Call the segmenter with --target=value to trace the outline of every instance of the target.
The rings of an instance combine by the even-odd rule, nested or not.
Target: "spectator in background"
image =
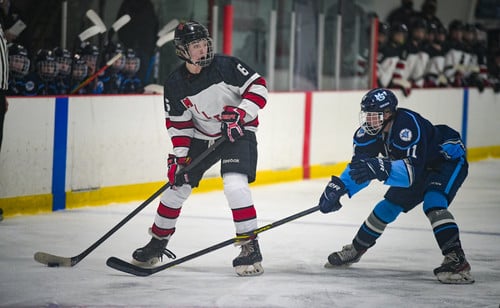
[[[429,60],[426,67],[424,75],[424,87],[447,87],[448,82],[444,74],[444,56],[446,51],[445,48],[444,43],[446,39],[446,29],[441,25],[437,25],[430,22],[425,48],[429,56]]]
[[[445,67],[444,71],[450,85],[456,87],[462,87],[466,85],[464,77],[466,67],[464,62],[465,54],[464,55],[465,47],[463,41],[464,22],[458,20],[453,20],[448,27],[448,38],[446,42]]]
[[[493,55],[493,57],[491,63],[488,70],[489,78],[489,82],[491,85],[495,93],[500,93],[500,50],[497,50]]]
[[[390,12],[387,18],[387,21],[391,27],[394,24],[409,24],[409,23],[417,13],[413,8],[413,0],[402,0],[401,2],[401,6],[397,8]]]
[[[84,81],[88,74],[88,68],[87,63],[78,52],[73,55],[72,63],[70,89],[71,89],[70,93],[80,85]],[[80,89],[74,94],[87,94],[88,88],[84,87]]]
[[[53,49],[53,53],[57,67],[58,73],[55,80],[57,90],[57,94],[68,94],[70,91],[70,86],[72,58],[71,52],[66,49],[59,47]]]
[[[421,18],[425,20],[428,24],[442,25],[442,23],[438,17],[436,16],[437,6],[437,0],[425,0],[421,7],[421,11],[417,13],[415,17]]]
[[[58,75],[58,68],[55,57],[52,51],[47,49],[40,49],[37,53],[35,59],[35,72],[38,79],[38,88],[37,95],[54,95],[58,94],[58,90],[56,82],[56,78]]]
[[[101,93],[108,94],[115,94],[119,93],[120,86],[123,78],[122,71],[125,66],[125,55],[122,55],[119,59],[114,62],[102,75],[98,77],[98,87],[102,89]],[[118,42],[111,42],[105,47],[104,58],[106,62],[118,54],[124,54],[124,49],[122,44]]]
[[[3,137],[3,131],[4,121],[5,115],[8,109],[8,103],[6,99],[6,95],[8,87],[9,75],[9,63],[7,45],[7,40],[3,31],[1,23],[0,26],[0,151]]]
[[[97,46],[87,41],[82,43],[82,44],[77,52],[85,62],[87,66],[87,76],[84,78],[88,78],[96,73],[98,69],[97,67],[97,63],[99,56],[99,50]],[[91,82],[85,86],[85,90],[83,92],[87,94],[100,94],[102,89],[97,88],[98,81],[97,77]]]
[[[14,96],[19,95],[29,95],[33,84],[27,84],[28,79],[26,78],[29,72],[30,68],[30,61],[27,50],[24,46],[17,44],[12,44],[9,48],[8,52],[9,54],[9,64],[10,72],[9,76],[8,95]]]
[[[144,92],[144,88],[141,79],[137,77],[137,72],[139,71],[141,64],[140,60],[133,49],[128,48],[125,53],[125,64],[122,70],[122,78],[119,90],[119,93],[123,94],[142,93]]]
[[[118,33],[119,40],[126,46],[133,49],[136,53],[141,63],[148,63],[150,58],[153,56],[159,28],[158,21],[153,4],[150,0],[124,0],[118,12],[117,16],[118,18],[125,14],[129,14],[132,20],[122,28]],[[145,80],[146,74],[147,66],[142,66],[137,73],[137,77],[141,80]]]

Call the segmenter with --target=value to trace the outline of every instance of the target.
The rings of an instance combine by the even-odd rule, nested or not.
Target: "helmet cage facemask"
[[[210,65],[212,61],[214,56],[212,39],[209,37],[194,40],[186,44],[182,44],[176,45],[176,53],[178,57],[192,64],[197,65],[201,67],[206,67]],[[205,40],[207,48],[207,54],[202,58],[195,61],[192,58],[189,52],[189,45],[194,44],[203,43]]]
[[[56,60],[58,72],[60,76],[66,77],[70,75],[71,71],[72,60],[71,58],[61,57],[57,57]]]
[[[55,60],[48,60],[44,61],[39,61],[37,64],[38,73],[41,79],[45,81],[50,81],[54,79],[58,74],[58,68],[57,64]]]
[[[13,55],[9,56],[9,65],[10,73],[16,78],[22,78],[26,76],[28,74],[30,65],[30,60],[26,56],[20,55]]]
[[[376,135],[381,131],[384,126],[384,112],[378,111],[360,111],[359,116],[359,121],[360,125],[367,134],[372,135]]]

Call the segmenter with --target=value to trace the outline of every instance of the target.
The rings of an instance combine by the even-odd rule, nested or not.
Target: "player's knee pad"
[[[376,216],[386,224],[388,224],[394,221],[403,210],[402,207],[401,207],[396,204],[391,202],[386,199],[384,199],[377,204],[374,209],[373,212]]]
[[[184,202],[189,196],[191,193],[192,189],[190,185],[188,184],[184,184],[184,185],[177,187],[169,187],[163,194],[161,198],[161,202],[165,205],[166,205],[172,208],[180,208]]]
[[[232,209],[237,208],[245,207],[253,204],[251,193],[248,183],[247,175],[239,173],[225,173],[223,176],[224,189],[224,193],[229,204]]]
[[[426,214],[430,211],[434,209],[446,209],[448,206],[448,201],[444,193],[436,191],[429,191],[425,193],[424,197],[423,206],[423,210]]]

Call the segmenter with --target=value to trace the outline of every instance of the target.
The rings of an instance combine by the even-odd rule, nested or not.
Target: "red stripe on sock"
[[[243,208],[235,209],[232,210],[232,213],[234,222],[238,222],[250,220],[256,218],[256,212],[255,208],[252,204],[251,206]]]
[[[158,207],[157,212],[160,216],[171,219],[175,219],[179,217],[181,210],[181,208],[177,209],[171,208],[167,206],[160,202],[159,206]]]
[[[175,233],[175,227],[170,229],[163,229],[159,227],[155,224],[154,223],[151,229],[152,233],[161,238],[163,238],[171,235]]]

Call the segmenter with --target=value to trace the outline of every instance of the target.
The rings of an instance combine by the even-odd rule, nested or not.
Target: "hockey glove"
[[[320,198],[319,204],[321,213],[327,213],[339,210],[342,206],[339,201],[342,195],[348,192],[347,191],[344,184],[341,179],[335,176],[332,176],[330,181],[327,185],[325,189]]]
[[[186,183],[189,183],[189,179],[187,173],[179,173],[181,169],[185,166],[189,165],[191,161],[191,157],[177,157],[170,153],[167,161],[168,169],[167,173],[168,179],[170,184],[174,186],[180,186]]]
[[[360,184],[373,179],[377,179],[380,181],[385,181],[389,176],[391,169],[391,163],[389,159],[385,158],[376,157],[374,158],[369,158],[352,161],[350,164],[351,169],[349,173],[352,179],[358,184]]]
[[[440,145],[441,149],[440,151],[446,159],[450,160],[454,160],[459,158],[465,155],[465,148],[463,144],[460,140],[447,140],[447,141]]]
[[[221,126],[222,134],[226,136],[229,141],[233,143],[244,135],[244,130],[242,126],[246,113],[243,109],[231,106],[225,106],[223,111],[221,115],[221,119],[222,123]]]

